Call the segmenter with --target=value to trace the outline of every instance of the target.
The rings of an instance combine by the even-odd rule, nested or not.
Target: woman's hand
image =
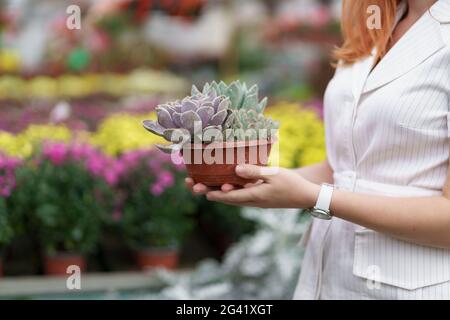
[[[246,206],[265,208],[306,208],[313,207],[317,199],[320,188],[319,186],[308,181],[292,170],[279,168],[261,167],[250,165],[240,165],[236,167],[236,173],[243,178],[254,180],[260,180],[256,183],[247,185],[242,189],[235,189],[230,185],[223,185],[220,190],[211,190],[201,184],[194,185],[192,179],[188,178],[186,181],[187,186],[191,189],[194,194],[206,194],[208,200],[226,203],[231,205]]]

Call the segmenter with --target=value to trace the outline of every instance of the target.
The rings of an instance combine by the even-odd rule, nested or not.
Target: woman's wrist
[[[312,208],[315,206],[320,193],[321,185],[311,183],[306,194],[305,201],[305,203],[302,208]]]

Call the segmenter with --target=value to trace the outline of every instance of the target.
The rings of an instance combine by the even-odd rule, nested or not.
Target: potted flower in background
[[[0,153],[0,276],[4,275],[3,274],[3,265],[2,261],[3,251],[4,246],[8,245],[12,239],[14,234],[14,231],[12,226],[7,204],[8,203],[8,199],[16,185],[15,173],[17,169],[21,163],[21,161],[15,158],[6,156],[6,155]]]
[[[184,239],[193,226],[193,222],[190,215],[195,209],[195,202],[190,193],[184,188],[183,177],[184,167],[176,165],[171,161],[170,156],[151,149],[147,150],[132,151],[122,155],[120,159],[123,169],[120,180],[119,185],[127,195],[123,202],[119,222],[126,240],[134,250],[138,266],[142,269],[153,267],[175,268],[178,264],[179,251]]]
[[[96,149],[86,145],[55,143],[46,142],[39,153],[25,166],[18,171],[17,182],[20,187],[14,195],[14,201],[15,211],[23,215],[22,220],[27,221],[26,229],[30,233],[35,233],[35,237],[39,240],[43,253],[44,272],[49,275],[65,275],[68,265],[78,265],[82,271],[86,266],[85,254],[96,248],[100,235],[102,215],[107,215],[113,208],[113,198],[112,187],[117,181],[116,167],[113,159],[107,157]]]
[[[172,145],[156,145],[163,151],[169,153],[181,151],[189,174],[197,183],[202,183],[209,186],[219,186],[226,183],[237,185],[244,185],[251,182],[236,175],[235,170],[236,165],[242,163],[261,165],[267,164],[271,148],[278,124],[263,115],[268,99],[259,100],[257,85],[247,88],[247,84],[237,81],[228,85],[223,82],[217,83],[205,84],[202,91],[193,86],[191,95],[181,100],[160,105],[156,108],[157,116],[157,121],[147,120],[143,122],[144,127],[152,133],[160,136],[173,143]]]
[[[202,231],[203,231],[209,242],[211,242],[220,256],[223,256],[230,246],[240,240],[244,236],[251,234],[256,230],[256,226],[255,222],[244,217],[241,215],[242,207],[232,206],[216,202],[207,201],[204,197],[198,198],[199,204],[199,224]]]

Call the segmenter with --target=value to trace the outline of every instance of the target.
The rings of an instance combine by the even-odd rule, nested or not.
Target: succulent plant
[[[239,141],[246,140],[262,139],[263,138],[270,139],[272,134],[272,130],[275,130],[279,128],[279,123],[269,118],[264,117],[264,115],[258,113],[253,110],[247,110],[242,109],[233,111],[234,116],[232,126],[235,139]]]
[[[181,100],[160,105],[156,109],[157,121],[147,120],[143,122],[144,127],[149,131],[175,144],[169,145],[155,145],[161,150],[169,153],[182,147],[181,143],[191,142],[198,138],[201,142],[207,136],[211,136],[210,142],[224,140],[245,140],[263,138],[259,130],[266,129],[265,138],[270,139],[271,129],[278,129],[278,124],[263,116],[263,112],[267,104],[267,97],[259,102],[258,87],[255,85],[248,89],[245,83],[236,81],[228,85],[223,82],[218,83],[214,82],[205,84],[201,92],[196,86],[192,87],[191,95]]]
[[[267,105],[268,100],[265,98],[259,102],[259,92],[257,84],[249,88],[248,89],[246,84],[239,81],[235,81],[228,85],[222,81],[218,83],[214,81],[210,84],[205,84],[202,91],[193,85],[191,93],[192,95],[196,95],[200,93],[207,94],[212,93],[218,96],[224,96],[230,98],[230,109],[235,110],[245,109],[248,110],[254,110],[258,113],[262,114]]]
[[[218,96],[213,91],[206,94],[201,93],[179,100],[158,106],[156,109],[157,117],[157,121],[147,120],[143,122],[144,127],[149,131],[164,138],[168,141],[172,142],[179,143],[181,138],[190,138],[185,140],[193,141],[195,133],[202,136],[205,131],[212,129],[222,131],[230,127],[234,117],[231,110],[229,108],[230,104],[230,100],[224,96]],[[172,151],[172,145],[167,150],[167,146],[157,146],[164,151]],[[196,132],[197,127],[202,131]],[[176,131],[178,136],[173,136]]]

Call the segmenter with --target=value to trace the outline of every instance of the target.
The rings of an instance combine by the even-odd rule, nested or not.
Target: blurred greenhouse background
[[[225,206],[191,196],[184,186],[185,167],[172,164],[168,158],[151,147],[158,140],[142,129],[141,120],[155,118],[154,109],[159,103],[187,96],[192,84],[200,86],[211,80],[231,81],[239,79],[259,86],[263,96],[269,96],[268,114],[281,123],[279,135],[279,157],[281,166],[293,168],[325,160],[324,134],[322,120],[322,95],[333,72],[330,62],[330,52],[340,41],[339,18],[341,1],[319,0],[0,0],[0,298],[181,299],[291,299],[303,255],[298,243],[309,221],[298,210],[260,210]],[[65,269],[60,271],[64,259],[82,267],[82,290],[67,290]],[[68,29],[68,22],[76,12],[71,5],[80,7],[80,29]]]

